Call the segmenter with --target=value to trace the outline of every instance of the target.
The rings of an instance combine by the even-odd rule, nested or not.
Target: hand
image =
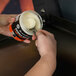
[[[39,60],[32,68],[25,76],[52,76],[55,71],[56,67],[56,41],[53,34],[50,33],[44,30],[41,30],[36,33],[37,36],[36,45],[38,49],[40,56],[41,56]]]
[[[11,16],[11,15],[9,15],[7,16],[7,15],[3,15],[3,16],[2,15],[0,19],[1,21],[0,21],[0,25],[2,25],[2,26],[0,26],[0,34],[3,34],[4,35],[12,37],[12,33],[9,31],[9,24],[12,24],[15,21],[15,16],[17,16],[17,15]],[[25,43],[30,43],[30,40],[24,40]],[[35,40],[36,39],[35,35],[32,36],[32,40]],[[9,17],[8,16],[9,16]],[[4,26],[3,26],[4,25]]]
[[[37,36],[36,45],[41,56],[48,55],[52,55],[56,56],[56,41],[53,34],[50,33],[44,30],[39,30],[41,31],[37,32]]]
[[[48,67],[47,71],[50,69],[49,73],[47,72],[48,75],[50,72],[50,75],[48,76],[52,76],[52,75],[54,72],[56,68],[56,41],[53,34],[50,33],[44,30],[39,30],[41,31],[37,32],[37,36],[36,45],[38,49],[39,53],[41,57],[40,59],[42,60],[41,64],[42,62],[47,65],[48,65]],[[45,68],[43,71],[46,70]],[[45,74],[46,74],[46,73],[45,72]]]
[[[5,23],[8,25],[4,25],[0,26],[0,34],[1,34],[12,37],[12,34],[9,30],[9,25],[11,22],[11,25],[13,21],[14,23],[14,18],[8,18],[11,19],[7,21],[9,22]]]

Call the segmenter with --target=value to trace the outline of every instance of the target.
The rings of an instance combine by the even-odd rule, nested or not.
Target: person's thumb
[[[36,33],[37,39],[42,38],[43,35],[44,37],[44,34],[40,31]]]
[[[44,36],[44,34],[40,31],[36,33],[37,39],[35,43],[37,47],[38,45],[38,44],[42,43]]]
[[[12,24],[15,20],[15,18],[9,18],[9,23]]]

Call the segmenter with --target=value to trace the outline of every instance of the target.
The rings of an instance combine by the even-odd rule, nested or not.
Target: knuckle
[[[54,37],[54,34],[51,34],[52,37]]]

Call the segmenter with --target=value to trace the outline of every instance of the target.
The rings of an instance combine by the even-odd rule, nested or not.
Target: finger
[[[36,38],[36,37],[33,33],[32,40],[35,40]]]
[[[42,38],[46,37],[42,32],[38,32],[36,33],[37,39],[37,40]]]
[[[47,34],[51,34],[47,31],[45,30],[41,30],[38,32],[41,32],[47,35]]]
[[[15,18],[11,18],[9,21],[10,25],[11,24],[15,21]]]
[[[36,31],[36,36],[38,37],[40,35],[45,35],[40,29],[37,33]]]
[[[55,36],[51,33],[45,30],[41,30],[38,32],[41,32],[45,35],[49,35],[54,37]]]
[[[25,43],[30,43],[30,40],[24,40]]]
[[[8,17],[8,23],[10,21],[11,17]]]

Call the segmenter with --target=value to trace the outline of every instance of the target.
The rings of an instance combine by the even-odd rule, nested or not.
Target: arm
[[[42,30],[37,34],[37,38],[36,45],[38,49],[39,53],[41,57],[39,61],[35,64],[29,72],[26,72],[28,73],[24,76],[52,76],[55,70],[56,66],[56,42],[53,36],[53,35],[46,31]]]
[[[43,56],[45,57],[41,57],[40,59],[35,65],[25,76],[52,76],[52,75],[54,71],[52,69],[56,67],[55,66],[56,61],[54,64],[50,64],[52,63],[50,59],[52,57],[50,56]],[[54,70],[55,70],[56,69],[54,69]]]

